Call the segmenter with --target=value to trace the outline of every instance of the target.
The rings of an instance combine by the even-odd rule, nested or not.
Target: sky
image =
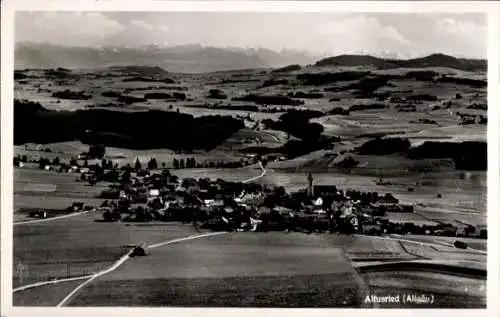
[[[268,13],[244,12],[77,12],[17,12],[15,18],[15,42],[42,42],[70,46],[107,46],[130,47],[150,45],[171,46],[193,44],[220,47],[266,48],[278,51],[285,49],[293,49],[319,54],[336,55],[350,53],[382,54],[397,57],[413,57],[433,53],[443,53],[459,57],[486,58],[487,53],[487,20],[485,14],[421,13]]]

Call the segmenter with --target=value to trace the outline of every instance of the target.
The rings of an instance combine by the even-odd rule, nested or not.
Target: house
[[[399,202],[399,200],[389,193],[387,193],[387,194],[377,200],[377,203],[381,205],[391,205],[398,204]]]
[[[478,238],[486,239],[487,237],[487,226],[485,225],[479,225],[471,229],[470,236]]]
[[[457,227],[454,226],[450,224],[445,224],[442,228],[434,231],[434,234],[440,236],[456,236],[457,234]]]
[[[335,196],[337,193],[337,189],[335,185],[314,185],[314,191],[315,195],[320,196]]]
[[[373,235],[379,235],[383,232],[381,222],[379,221],[373,220],[375,221],[369,221],[363,222],[361,226],[361,230],[362,234]]]
[[[21,168],[24,167],[24,163],[22,161],[18,160],[14,160],[14,166]]]
[[[314,199],[312,203],[315,208],[319,208],[317,207],[321,208],[323,205],[323,199],[321,197],[317,198],[315,201]]]
[[[148,195],[151,197],[158,197],[160,193],[159,194],[159,189],[150,189]]]
[[[414,206],[412,205],[401,205],[401,211],[404,212],[413,213],[414,211]]]
[[[483,239],[487,239],[487,226],[485,225],[480,225],[482,226],[478,226],[477,228],[479,232],[479,237]]]
[[[282,215],[289,215],[294,210],[281,206],[277,206],[273,208],[273,212],[274,211]]]

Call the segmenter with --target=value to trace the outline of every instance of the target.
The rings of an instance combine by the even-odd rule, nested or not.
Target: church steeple
[[[312,197],[314,196],[314,192],[313,181],[314,180],[311,173],[309,173],[308,176],[307,181],[308,179],[308,185],[307,192],[308,196]]]

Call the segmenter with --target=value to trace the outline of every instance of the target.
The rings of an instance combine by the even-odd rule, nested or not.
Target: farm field
[[[436,223],[437,222],[430,221],[420,216],[419,214],[415,213],[392,212],[391,212],[388,212],[383,218],[395,223],[400,223],[411,222],[416,224],[417,225],[435,225]]]
[[[450,277],[443,274],[437,273],[430,274],[423,272],[406,272],[372,272],[363,274],[363,278],[367,281],[367,285],[371,293],[380,296],[388,296],[385,294],[401,294],[401,296],[414,294],[413,288],[419,288],[418,294],[434,294],[434,301],[432,304],[412,303],[405,303],[405,307],[410,308],[464,308],[478,308],[485,307],[486,280],[480,280],[463,277],[454,276]],[[401,304],[386,304],[383,308],[399,308]]]
[[[395,185],[377,185],[378,177],[374,175],[370,177],[357,175],[346,175],[333,171],[329,173],[313,173],[314,183],[318,185],[336,185],[339,189],[346,190],[376,191],[380,193],[391,193],[403,203],[416,204],[424,204],[416,207],[417,212],[421,207],[427,212],[443,211],[442,216],[446,217],[450,216],[450,212],[464,212],[455,216],[464,215],[464,219],[478,218],[484,220],[486,212],[486,173],[480,173],[477,181],[458,180],[458,173],[430,173],[420,180],[424,186],[414,187],[414,192],[408,192],[408,187],[415,185],[415,178],[402,176],[384,178],[384,180]],[[283,186],[292,191],[303,189],[307,186],[307,172],[288,172],[266,167],[266,174],[256,182],[264,184]],[[443,198],[437,198],[436,193],[441,193]],[[469,217],[466,213],[470,213]]]
[[[448,246],[436,249],[385,239],[359,236],[289,233],[229,233],[161,246],[162,242],[198,234],[192,226],[165,223],[133,224],[94,222],[101,217],[95,213],[88,213],[69,218],[34,224],[14,226],[14,287],[52,278],[63,278],[91,274],[105,269],[127,252],[132,245],[146,245],[153,246],[147,257],[131,258],[113,271],[97,278],[69,300],[68,306],[156,306],[160,305],[179,306],[235,306],[270,305],[276,299],[281,306],[305,305],[303,297],[307,287],[308,307],[359,307],[360,299],[365,289],[363,280],[358,278],[352,267],[352,261],[362,260],[410,260],[421,257],[452,260],[458,263],[464,260],[485,262],[486,257],[454,251]],[[66,295],[72,284],[63,283],[16,292],[13,300],[21,305],[52,305]],[[283,285],[279,292],[273,292],[271,298],[266,296],[277,284]],[[225,296],[213,297],[214,291]],[[53,241],[66,241],[62,245]],[[341,289],[348,292],[337,293]],[[159,296],[166,293],[172,296]]]
[[[415,183],[415,179],[410,177],[384,178],[393,185],[377,185],[377,178],[357,175],[346,175],[333,172],[331,173],[313,173],[315,184],[320,185],[336,185],[339,189],[346,190],[376,191],[380,193],[393,193],[402,203],[415,205],[416,214],[408,216],[423,223],[430,223],[438,221],[450,221],[455,220],[474,225],[486,225],[486,173],[478,173],[478,179],[472,180],[458,180],[458,173],[429,173],[421,181],[422,187],[415,187],[414,192],[408,192],[408,187]],[[220,178],[232,181],[239,181],[259,175],[259,170],[257,166],[240,169],[193,169],[175,170],[174,174],[180,177],[190,177],[199,178],[208,177],[213,179]],[[255,182],[268,185],[283,186],[290,191],[303,190],[307,185],[307,173],[287,172],[272,168],[266,168],[266,173],[260,178],[255,180]],[[404,221],[401,214],[391,213],[394,221]],[[437,198],[436,193],[440,193],[443,197]],[[485,187],[477,186],[478,183]]]
[[[146,164],[151,158],[155,158],[160,166],[163,162],[167,168],[172,168],[174,158],[180,159],[182,158],[193,157],[199,162],[216,162],[221,161],[223,162],[240,160],[241,157],[235,155],[221,150],[215,150],[208,152],[199,151],[191,154],[177,154],[173,151],[164,149],[146,150],[132,150],[121,148],[106,147],[106,158],[111,160],[116,164],[123,166],[129,164],[133,166],[137,159],[143,164]],[[71,158],[75,158],[79,155],[88,151],[89,146],[78,142],[63,142],[59,143],[44,144],[43,148],[50,148],[51,152],[36,150],[36,145],[32,144],[28,144],[25,146],[16,146],[13,154],[22,156],[25,155],[33,159],[43,157],[52,160],[57,157],[63,162],[68,163]],[[89,164],[97,162],[96,160],[89,160]],[[79,161],[83,164],[83,159]]]
[[[13,294],[13,306],[36,307],[53,307],[57,305],[61,299],[68,294],[74,289],[80,285],[84,280],[78,280],[74,281],[63,282],[56,284],[51,284],[14,293]]]
[[[165,224],[146,227],[121,223],[109,223],[101,222],[102,216],[98,213],[87,213],[68,218],[32,224],[18,225],[14,226],[14,254],[13,263],[14,287],[57,278],[75,277],[91,274],[110,266],[116,260],[128,252],[133,245],[140,245],[144,243],[156,243],[171,239],[187,236],[196,232],[192,226],[180,226]]]
[[[14,217],[13,288],[40,282],[91,275],[95,277],[62,306],[281,307],[373,307],[363,301],[367,294],[431,292],[440,297],[432,307],[485,307],[485,280],[446,274],[446,269],[430,272],[403,270],[363,272],[362,264],[401,261],[444,261],[466,269],[474,265],[486,270],[486,240],[464,239],[470,247],[464,250],[453,247],[454,238],[408,235],[376,236],[287,232],[222,232],[212,235],[189,224],[153,221],[146,223],[104,222],[102,213],[93,211],[40,221],[29,217],[29,210],[47,209],[50,217],[65,215],[74,201],[98,207],[104,200],[97,197],[110,184],[99,182],[94,186],[78,181],[79,173],[60,173],[38,169],[39,158],[58,159],[64,163],[89,151],[89,145],[105,145],[104,157],[120,167],[140,161],[143,167],[152,158],[179,178],[207,178],[284,187],[289,193],[305,189],[309,172],[314,179],[314,185],[334,185],[339,189],[393,194],[402,204],[414,205],[415,213],[386,212],[385,218],[393,222],[411,222],[418,225],[444,223],[486,225],[487,172],[484,166],[487,124],[486,71],[473,62],[437,54],[416,64],[434,67],[379,69],[370,63],[352,68],[348,54],[336,62],[307,65],[294,70],[250,69],[195,74],[179,73],[173,69],[136,65],[82,69],[25,69],[15,71],[15,156],[27,156],[28,165],[14,169]],[[55,306],[86,279],[19,290],[14,293],[15,306]],[[201,185],[178,192],[170,177],[161,176],[162,185],[183,208],[191,209]],[[237,163],[240,168],[211,168],[210,164],[195,168],[174,168],[174,160],[194,157],[197,163]],[[207,195],[236,195],[218,183],[203,191]],[[125,257],[135,245],[145,247],[146,256]],[[265,204],[287,205],[276,195]],[[306,197],[301,205],[314,208],[310,202],[318,197]],[[476,68],[475,72],[444,67],[451,66]],[[144,212],[154,214],[148,209],[131,209],[136,216]],[[127,194],[136,196],[137,182]],[[226,212],[237,211],[232,204]],[[91,166],[101,160],[86,161]],[[141,184],[144,179],[130,177]]]
[[[223,179],[227,181],[244,181],[244,180],[259,176],[262,172],[262,171],[258,165],[253,166],[249,166],[244,168],[236,169],[185,169],[173,170],[172,173],[177,176],[181,178],[206,178],[215,179],[219,178]]]
[[[402,245],[395,240],[376,240],[369,237],[319,234],[308,235],[297,233],[228,233],[156,247],[149,251],[149,256],[129,259],[115,270],[99,277],[69,299],[68,306],[179,306],[204,307],[227,306],[248,307],[256,305],[266,307],[270,305],[301,307],[364,307],[360,301],[368,290],[368,286],[373,287],[377,285],[377,279],[362,274],[361,279],[354,269],[352,261],[358,259],[414,259],[416,255],[406,252],[411,247]],[[154,226],[144,226],[141,233],[145,239],[147,234],[157,230]],[[450,248],[434,253],[433,258],[439,259],[448,258],[448,253],[442,253]],[[447,275],[436,279],[450,279]],[[461,295],[451,292],[451,297]],[[467,283],[478,284],[467,279]]]
[[[252,306],[307,307],[316,307],[355,306],[360,305],[359,298],[362,294],[362,282],[357,278],[348,261],[341,255],[346,243],[353,249],[359,249],[361,242],[357,244],[348,237],[328,237],[324,235],[316,235],[269,233],[264,234],[242,233],[235,233],[210,237],[190,242],[162,247],[152,250],[150,257],[128,261],[118,269],[91,284],[70,302],[70,306],[90,305],[145,306],[180,306],[184,305],[209,307],[222,306],[248,307]],[[138,288],[142,291],[132,293],[128,291]],[[370,243],[363,250],[369,249]],[[170,296],[159,296],[166,293]]]
[[[76,182],[75,179],[80,175],[71,173],[59,173],[31,168],[27,169],[22,169],[16,168],[14,171],[14,222],[19,221],[27,220],[27,213],[21,211],[24,209],[30,210],[35,209],[46,209],[53,210],[58,214],[64,213],[65,209],[71,206],[74,201],[82,201],[86,204],[96,207],[102,203],[102,199],[97,198],[101,191],[106,188],[107,184],[102,183],[95,186],[90,186],[85,182]]]
[[[436,236],[406,235],[405,234],[404,239],[405,239],[423,242],[437,243],[441,243],[449,246],[455,242],[458,238],[452,237]],[[471,248],[476,250],[485,251],[487,250],[487,239],[482,239],[472,238],[460,237],[458,240],[465,242]]]

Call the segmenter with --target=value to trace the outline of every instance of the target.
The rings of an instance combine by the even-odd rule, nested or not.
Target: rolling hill
[[[403,60],[381,58],[368,55],[341,55],[333,57],[329,57],[316,62],[314,66],[318,67],[333,66],[343,66],[347,67],[358,66],[372,66],[381,69],[398,68],[402,67],[407,68],[445,67],[467,71],[485,71],[487,66],[487,61],[483,60],[456,58],[455,57],[443,54],[431,54],[431,55],[419,58]]]

